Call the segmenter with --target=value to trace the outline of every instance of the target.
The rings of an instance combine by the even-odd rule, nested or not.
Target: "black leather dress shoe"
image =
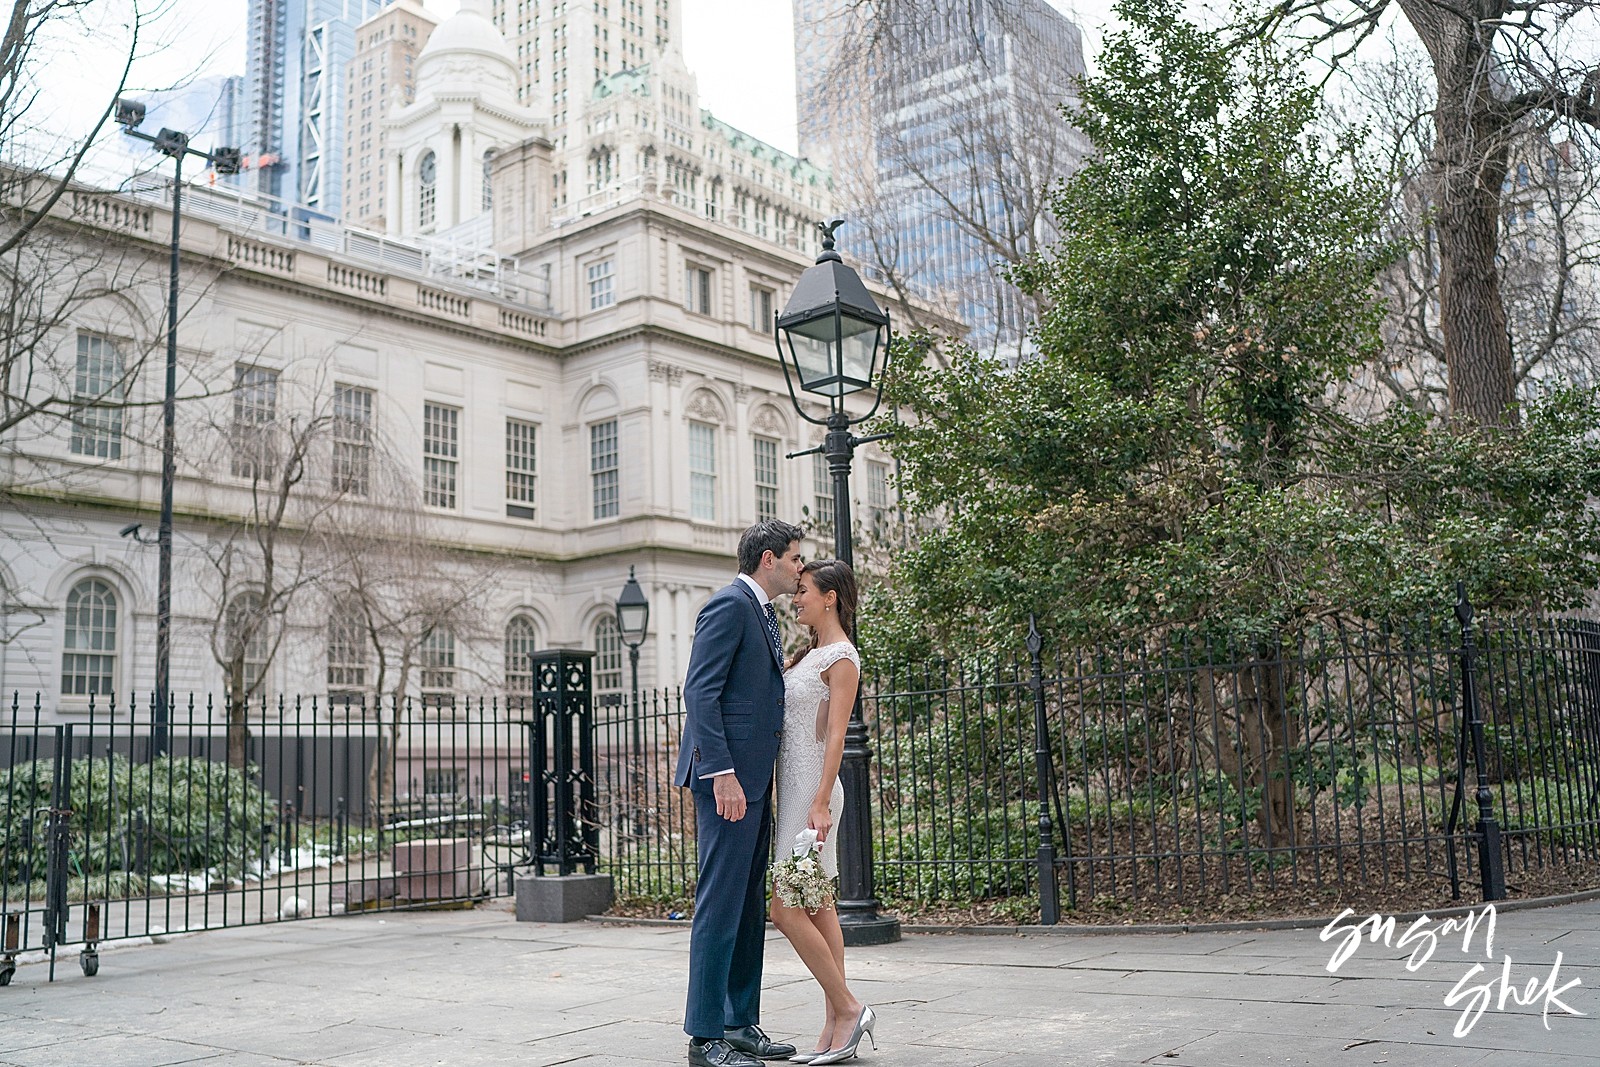
[[[764,1067],[760,1060],[736,1048],[726,1040],[712,1039],[704,1042],[691,1041],[689,1045],[688,1060],[691,1067]]]
[[[725,1029],[724,1040],[735,1049],[761,1059],[786,1059],[796,1053],[796,1046],[786,1043],[773,1042],[759,1026],[753,1024],[736,1029]]]

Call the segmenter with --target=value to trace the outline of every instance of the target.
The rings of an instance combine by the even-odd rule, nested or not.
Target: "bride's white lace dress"
[[[806,828],[810,809],[822,777],[826,739],[823,727],[827,720],[829,689],[821,674],[840,660],[848,659],[861,669],[858,652],[847,640],[813,649],[785,672],[785,717],[777,764],[776,809],[774,840],[776,854],[780,857],[790,854],[797,835]],[[833,825],[819,855],[824,870],[829,877],[837,876],[837,834],[843,803],[843,787],[836,776],[829,804]],[[840,713],[848,715],[851,709],[845,708]]]

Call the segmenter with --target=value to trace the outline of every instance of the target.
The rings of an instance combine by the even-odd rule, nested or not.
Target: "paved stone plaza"
[[[1180,934],[909,935],[896,945],[852,951],[850,965],[858,991],[879,1009],[882,1048],[861,1062],[912,1067],[1147,1063],[1191,1067],[1374,1064],[1456,1067],[1490,1062],[1545,1067],[1595,1064],[1600,1042],[1600,901],[1499,914],[1490,967],[1479,931],[1467,956],[1458,933],[1440,939],[1430,958],[1411,973],[1404,964],[1414,945],[1388,948],[1365,941],[1334,975],[1325,970],[1336,941],[1323,942],[1316,929]],[[212,1067],[429,1067],[545,1067],[556,1064],[683,1064],[681,1020],[688,927],[518,924],[500,904],[478,911],[353,916],[206,933],[159,944],[107,947],[96,979],[83,978],[72,953],[59,959],[53,985],[43,964],[25,964],[0,995],[0,1064],[22,1067],[147,1067],[200,1062]],[[774,934],[769,946],[764,1021],[773,1035],[806,1042],[820,1023],[817,992],[786,945]],[[1558,997],[1583,1019],[1553,1007],[1545,1030],[1542,993],[1529,1007],[1489,1008],[1463,1039],[1451,1035],[1472,995],[1448,1009],[1443,1001],[1476,961],[1487,967],[1466,985],[1498,984],[1508,956],[1517,990],[1546,983],[1560,951],[1558,986],[1581,979]]]

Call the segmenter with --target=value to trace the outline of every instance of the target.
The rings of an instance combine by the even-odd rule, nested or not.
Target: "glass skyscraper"
[[[1050,242],[1054,233],[1046,203],[1049,186],[1078,167],[1087,148],[1083,137],[1060,115],[1060,105],[1076,101],[1076,81],[1084,72],[1081,31],[1042,0],[929,0],[866,12],[848,0],[794,0],[800,152],[833,172],[838,203],[855,226],[840,233],[842,240],[889,289],[928,301],[967,324],[974,347],[1017,355],[1032,317],[1029,302],[1004,279],[1002,267]]]
[[[247,166],[256,192],[304,206],[316,214],[337,218],[342,212],[343,130],[342,83],[355,50],[355,28],[385,6],[383,0],[250,0],[247,18],[247,61],[241,115]]]

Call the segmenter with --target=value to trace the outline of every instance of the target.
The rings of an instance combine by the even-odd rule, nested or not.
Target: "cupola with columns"
[[[462,0],[459,12],[436,27],[418,58],[415,101],[387,118],[389,157],[387,161],[389,196],[386,229],[396,235],[439,235],[476,222],[487,227],[492,198],[490,175],[495,154],[543,135],[544,123],[532,110],[517,103],[516,55],[489,16],[489,0]]]

